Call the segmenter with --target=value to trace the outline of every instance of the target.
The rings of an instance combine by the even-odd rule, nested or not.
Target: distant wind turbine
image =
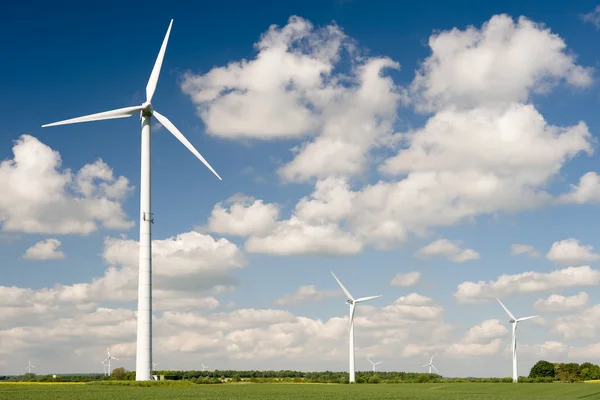
[[[111,356],[109,348],[107,348],[107,357],[103,360],[103,364],[107,366],[107,375],[110,376],[112,371],[111,370],[111,360],[118,360],[118,358]],[[108,362],[108,364],[104,364],[107,362]]]
[[[355,300],[349,292],[335,275],[332,271],[331,273],[343,291],[346,295],[348,299],[346,302],[350,305],[349,328],[349,382],[354,384],[355,380],[355,360],[354,337],[354,317],[356,305],[359,303],[378,298],[383,297],[380,295],[375,296],[363,297]]]
[[[30,372],[31,374],[31,369],[36,367],[32,365],[29,359],[28,361],[28,367],[26,368],[29,374]]]
[[[382,361],[376,362],[376,363],[372,361],[369,358],[368,360],[372,365],[372,371],[375,372],[376,370],[376,366],[381,363],[382,363]]]
[[[201,161],[214,174],[221,180],[221,178],[205,159],[172,123],[169,119],[153,109],[151,102],[156,88],[173,21],[172,19],[166,34],[146,87],[146,100],[143,104],[84,116],[44,125],[42,127],[128,117],[140,112],[142,122],[141,145],[140,219],[139,266],[136,365],[136,380],[151,380],[152,360],[152,262],[151,239],[151,224],[155,222],[151,210],[151,117],[153,116]]]
[[[434,356],[431,356],[430,362],[429,363],[422,366],[423,367],[429,367],[429,374],[432,374],[432,367],[439,375],[439,372],[435,366],[433,364],[433,360]]]
[[[516,383],[518,382],[517,364],[517,353],[516,334],[517,324],[520,322],[538,317],[538,315],[525,317],[517,319],[505,306],[497,297],[497,300],[506,312],[510,318],[509,323],[513,324],[512,329],[512,350],[513,372],[513,382]]]
[[[208,367],[207,368],[204,364],[200,364],[202,365],[202,371],[205,371]]]

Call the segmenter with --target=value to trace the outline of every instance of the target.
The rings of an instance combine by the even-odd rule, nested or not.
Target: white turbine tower
[[[140,111],[141,116],[141,167],[139,264],[138,307],[137,336],[136,365],[136,380],[150,380],[152,368],[152,262],[151,239],[151,225],[154,221],[151,209],[151,120],[152,115],[220,179],[219,175],[193,146],[172,123],[169,119],[153,109],[151,103],[157,84],[173,21],[171,21],[146,87],[146,100],[143,104],[89,115],[44,125],[42,127],[109,119],[130,117]]]
[[[422,366],[423,367],[429,367],[429,374],[433,373],[432,372],[432,367],[439,375],[439,372],[435,366],[433,364],[433,357],[432,355],[429,363]]]
[[[382,363],[382,361],[376,362],[376,363],[372,361],[369,358],[368,360],[372,365],[372,371],[375,372],[376,370],[376,366],[381,363]]]
[[[28,373],[31,373],[31,369],[36,367],[32,365],[29,359],[28,361],[28,365],[27,369]]]
[[[376,296],[364,297],[358,299],[354,299],[347,289],[343,285],[333,272],[331,272],[333,276],[341,288],[348,298],[347,302],[350,306],[349,327],[349,382],[354,384],[355,380],[355,360],[354,337],[354,319],[355,309],[357,304],[363,302],[381,297],[381,295]]]
[[[510,318],[509,323],[513,324],[512,329],[512,350],[513,372],[513,382],[516,383],[518,382],[517,363],[517,355],[516,334],[517,324],[520,322],[538,317],[537,315],[533,316],[525,317],[517,319],[513,315],[497,297],[497,300],[506,312]]]
[[[107,367],[107,375],[110,376],[111,374],[111,360],[118,360],[118,358],[111,356],[109,348],[107,348],[107,356],[103,361],[102,363]],[[104,363],[108,362],[108,364],[106,364]]]
[[[208,366],[207,368],[204,364],[200,364],[202,365],[202,371],[203,371],[207,370]]]

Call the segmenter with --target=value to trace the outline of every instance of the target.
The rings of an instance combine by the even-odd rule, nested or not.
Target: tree
[[[118,380],[125,380],[126,374],[126,372],[124,368],[122,367],[118,367],[120,368],[116,368],[113,370],[111,375],[113,379]]]
[[[555,369],[554,364],[544,360],[540,360],[532,367],[529,374],[529,378],[548,377],[555,378]]]
[[[586,380],[595,380],[600,379],[600,366],[587,362],[585,362],[580,365],[580,371],[581,379]]]

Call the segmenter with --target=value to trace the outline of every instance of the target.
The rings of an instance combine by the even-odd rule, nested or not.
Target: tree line
[[[550,378],[554,381],[568,382],[572,382],[588,380],[596,380],[600,379],[600,366],[589,362],[585,362],[581,364],[575,363],[554,363],[544,360],[540,360],[530,370],[529,378],[535,379],[538,378]]]
[[[269,370],[265,371],[255,370],[217,370],[207,371],[195,370],[187,371],[161,370],[154,371],[154,375],[166,376],[170,380],[209,384],[234,382],[275,383],[281,382],[334,383],[348,383],[348,373],[336,371],[306,372],[290,370]],[[552,363],[541,359],[531,369],[528,377],[519,376],[519,382],[551,383],[556,381],[569,382],[600,379],[600,366],[589,362],[579,363]],[[404,372],[366,371],[356,371],[356,383],[424,383],[428,382],[437,383],[459,383],[463,382],[496,383],[511,383],[513,378],[507,377],[477,378],[472,377],[462,378],[445,378],[437,374]],[[39,376],[31,372],[20,376],[0,376],[0,381],[43,382],[81,382],[104,381],[135,381],[135,371],[128,371],[123,368],[115,368],[109,376],[98,374],[48,375]]]

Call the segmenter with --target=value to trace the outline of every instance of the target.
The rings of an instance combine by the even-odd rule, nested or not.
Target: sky
[[[600,96],[598,90],[600,9],[596,2],[472,1],[424,1],[408,4],[358,0],[323,0],[292,2],[184,2],[104,3],[93,8],[79,2],[12,4],[0,17],[0,116],[0,374],[22,374],[30,359],[37,373],[101,372],[107,346],[118,359],[112,366],[135,368],[140,157],[139,117],[43,128],[42,124],[144,102],[147,81],[171,17],[174,21],[153,105],[176,125],[224,179],[220,182],[160,124],[153,123],[152,158],[154,357],[158,369],[243,369],[348,370],[348,306],[331,270],[355,297],[383,295],[358,307],[355,322],[357,370],[370,370],[369,357],[385,371],[424,371],[431,354],[442,376],[511,376],[510,323],[496,296],[518,317],[540,315],[519,325],[517,334],[520,376],[541,358],[554,362],[600,362],[600,278],[597,228],[600,179],[597,170]]]

